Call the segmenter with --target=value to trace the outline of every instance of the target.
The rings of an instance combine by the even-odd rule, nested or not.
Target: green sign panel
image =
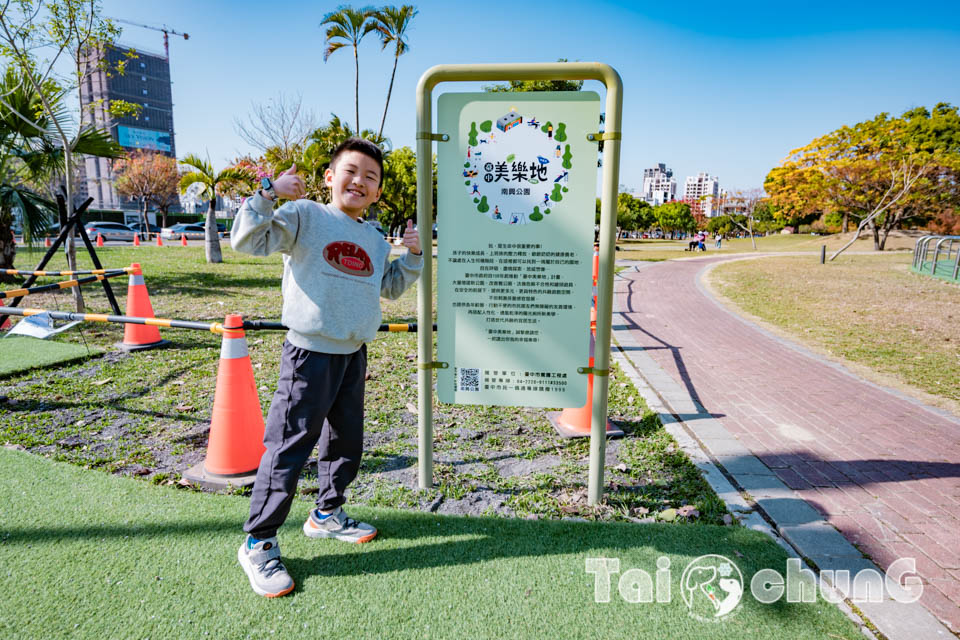
[[[438,194],[438,360],[449,363],[449,368],[438,370],[437,388],[439,400],[452,403],[552,407],[577,407],[586,403],[587,377],[576,370],[588,364],[595,206],[597,190],[597,145],[585,137],[599,129],[600,99],[594,92],[542,92],[538,93],[446,93],[438,98],[438,131],[450,135],[450,141],[438,143],[437,172]]]

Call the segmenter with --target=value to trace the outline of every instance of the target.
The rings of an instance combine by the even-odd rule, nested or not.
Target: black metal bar
[[[73,312],[68,312],[0,307],[0,312],[20,316],[36,315],[40,312],[48,313],[52,319],[64,320],[93,321],[132,324],[150,325],[163,327],[189,329],[215,332],[216,323],[209,323],[170,319],[144,318],[119,315],[91,314],[84,314]]]
[[[97,271],[103,271],[103,275],[118,273],[128,273],[130,268],[121,268],[117,269],[89,270],[63,271],[45,271],[41,272],[21,270],[5,270],[2,272],[11,275],[33,275],[37,277],[63,277],[68,276],[93,274]]]
[[[18,297],[22,297],[33,294],[64,289],[69,287],[63,287],[64,282],[74,282],[72,281],[64,281],[59,283],[54,283],[31,288],[26,288],[24,293]],[[71,286],[77,286],[91,282],[104,281],[109,278],[125,275],[125,271],[92,276],[85,278],[79,278],[75,280],[76,284]],[[8,292],[4,292],[0,291],[0,299],[6,299]],[[18,291],[24,291],[24,289],[19,289]]]
[[[64,241],[70,229],[71,224],[66,218],[65,201],[62,196],[58,194],[57,196],[58,212],[61,223],[61,231],[57,238],[51,245],[45,253],[35,270],[40,272],[53,256]],[[31,274],[24,283],[24,288],[29,288],[36,280],[37,276]],[[22,297],[11,300],[9,307],[17,307]],[[7,314],[0,314],[0,326],[6,321]]]
[[[80,216],[94,200],[91,196],[76,210],[73,217],[76,221],[77,229],[85,245],[93,263],[96,269],[103,269],[102,265],[90,240],[83,226],[80,222]],[[117,315],[121,314],[119,307],[111,287],[107,280],[103,280],[102,283],[107,298],[112,310]]]
[[[242,329],[247,330],[288,330],[288,327],[279,322],[260,320],[244,320]],[[417,323],[390,323],[393,324],[407,324],[408,332],[417,332]],[[384,323],[379,326],[378,331],[383,332],[390,332],[390,324]],[[432,330],[437,331],[437,325],[435,323]]]

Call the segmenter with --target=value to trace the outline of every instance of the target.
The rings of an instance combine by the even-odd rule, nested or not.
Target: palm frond
[[[179,188],[181,193],[185,193],[187,189],[190,185],[198,182],[204,185],[204,189],[201,193],[205,198],[212,186],[212,182],[209,176],[203,172],[194,171],[182,175],[180,179]]]
[[[73,148],[74,152],[98,157],[113,158],[122,158],[125,154],[125,150],[118,143],[114,141],[110,133],[104,129],[90,128],[86,128],[80,131]]]
[[[206,177],[205,183],[211,183],[215,177],[215,173],[210,163],[193,154],[189,154],[179,161],[182,164],[192,168]]]

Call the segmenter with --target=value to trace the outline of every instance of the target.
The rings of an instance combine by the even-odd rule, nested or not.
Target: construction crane
[[[165,56],[169,61],[169,49],[168,38],[169,34],[183,36],[184,40],[189,40],[189,34],[178,32],[165,26],[158,27],[137,23],[122,19],[113,19],[117,22],[152,30],[163,32]]]

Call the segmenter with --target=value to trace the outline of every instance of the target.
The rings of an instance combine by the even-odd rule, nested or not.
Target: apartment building
[[[708,217],[720,214],[717,202],[720,193],[719,182],[718,178],[707,173],[699,173],[695,176],[687,176],[685,183],[683,200],[689,203],[695,213],[702,213]]]
[[[676,199],[677,182],[673,177],[673,170],[666,167],[665,163],[659,163],[656,167],[645,169],[644,172],[641,198],[653,207]]]

